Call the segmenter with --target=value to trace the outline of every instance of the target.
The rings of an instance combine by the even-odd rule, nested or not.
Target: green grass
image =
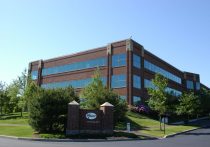
[[[23,113],[23,115],[21,118],[20,113],[10,113],[12,114],[2,115],[0,117],[0,135],[14,136],[17,137],[32,137],[33,133],[33,129],[28,124],[28,113]]]
[[[159,121],[149,118],[149,117],[132,112],[127,112],[126,116],[127,120],[124,122],[119,123],[115,126],[115,130],[123,130],[120,132],[116,131],[112,137],[130,137],[135,138],[137,134],[139,138],[141,138],[145,135],[156,137],[162,137],[165,135],[167,135],[191,129],[196,128],[196,126],[175,125],[166,125],[166,134],[164,134],[164,132],[159,130]],[[34,131],[28,124],[28,113],[23,113],[23,117],[20,117],[20,113],[14,113],[12,114],[0,116],[0,135],[4,135],[20,137],[33,137],[33,131]],[[40,137],[47,138],[65,138],[65,134],[39,134]],[[131,124],[131,130],[132,130],[136,131],[134,133],[136,134],[131,134],[124,132],[123,132],[126,128],[126,122],[130,122]],[[85,136],[80,136],[81,138],[85,138]],[[103,137],[105,136],[100,136]]]
[[[136,131],[137,134],[143,134],[156,137],[163,137],[163,136],[171,134],[176,133],[187,130],[197,128],[196,126],[192,126],[178,125],[166,125],[166,131],[165,135],[164,132],[159,130],[159,121],[152,119],[146,116],[140,115],[136,113],[132,112],[127,112],[127,119],[126,121],[131,123],[131,129]],[[121,123],[116,126],[116,128],[121,129],[125,129],[125,123],[124,121],[124,125]]]
[[[32,137],[33,133],[33,129],[29,126],[0,126],[0,135],[14,136],[17,137]]]

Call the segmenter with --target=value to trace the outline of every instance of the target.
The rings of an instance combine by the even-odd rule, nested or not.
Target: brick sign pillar
[[[107,102],[106,102],[100,106],[100,110],[104,111],[103,112],[102,125],[103,130],[102,128],[102,133],[107,134],[112,134],[113,132],[113,123],[114,125],[113,118],[113,110],[114,106],[111,104]]]
[[[66,134],[69,135],[73,135],[82,133],[95,134],[112,134],[113,132],[113,110],[114,106],[111,104],[107,102],[103,104],[100,106],[100,110],[92,110],[80,109],[80,105],[75,101],[74,101],[68,104],[68,114],[67,125]]]
[[[79,120],[80,114],[79,116],[80,110],[80,106],[76,101],[72,101],[72,102],[68,104],[68,113],[67,128],[66,133],[69,134],[73,135],[75,134],[79,134],[80,130],[79,132]]]

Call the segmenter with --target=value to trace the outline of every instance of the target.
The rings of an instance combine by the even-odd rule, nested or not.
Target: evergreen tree
[[[25,96],[28,100],[29,118],[29,123],[36,131],[41,132],[57,132],[64,131],[66,127],[67,117],[67,113],[68,103],[74,100],[78,101],[78,98],[75,93],[73,88],[71,87],[64,88],[50,89],[44,89],[38,86],[34,82],[30,82],[27,87],[25,92]]]

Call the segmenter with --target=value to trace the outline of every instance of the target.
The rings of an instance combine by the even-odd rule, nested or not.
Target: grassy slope
[[[167,135],[183,131],[191,129],[196,128],[195,126],[175,125],[166,125],[166,133],[165,135],[163,131],[160,131],[159,126],[159,121],[152,119],[142,115],[136,114],[138,113],[128,112],[127,115],[127,121],[130,121],[131,123],[131,129],[134,130],[139,134],[146,134],[151,136],[160,137],[164,137],[162,136]]]

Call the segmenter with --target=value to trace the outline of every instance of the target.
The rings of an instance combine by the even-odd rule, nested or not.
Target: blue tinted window
[[[163,69],[157,66],[146,60],[144,60],[144,67],[149,70],[153,72],[158,73],[171,80],[173,80],[173,81],[178,83],[181,84],[181,78]]]
[[[165,89],[166,92],[174,96],[178,96],[182,95],[182,92],[172,88],[168,87]],[[144,80],[144,84],[145,88],[150,88],[155,89],[155,87],[151,80],[145,79]]]
[[[135,75],[133,75],[133,87],[140,89],[141,89],[141,78],[139,76]]]
[[[196,82],[196,90],[200,90],[200,82]]]
[[[125,66],[126,64],[126,54],[122,53],[124,54],[117,54],[112,56],[112,67],[116,67]]]
[[[102,66],[106,66],[107,65],[107,61],[106,57],[102,57],[104,58],[98,58],[94,59],[81,62],[77,62],[69,64],[53,67],[48,68],[44,68],[42,71],[42,75],[45,76],[47,75],[59,73],[72,71],[85,69],[90,68],[98,67]]]
[[[193,81],[191,81],[187,80],[187,89],[194,89]]]
[[[141,68],[141,60],[140,56],[133,54],[133,66],[137,68]]]
[[[111,87],[113,88],[117,88],[126,87],[126,75],[124,74],[120,74],[122,75],[113,75],[111,81]]]
[[[31,76],[32,80],[36,80],[38,77],[38,71],[36,70],[37,71],[33,71],[31,72]]]
[[[166,92],[174,96],[181,96],[182,94],[182,92],[172,88],[168,87],[166,88]]]
[[[56,82],[44,84],[41,85],[42,88],[50,89],[59,88],[64,88],[70,86],[74,87],[75,88],[83,88],[85,87],[92,82],[92,78],[86,78],[88,79],[76,80],[68,81]],[[101,78],[101,79],[103,83],[103,85],[106,85],[106,80],[108,80],[104,77]]]
[[[144,80],[144,87],[146,88],[150,88],[155,89],[155,87],[151,80],[145,79]]]
[[[126,101],[127,100],[126,96],[122,95],[120,95],[120,99]]]
[[[141,97],[137,96],[133,96],[133,105],[139,105],[141,102]]]

